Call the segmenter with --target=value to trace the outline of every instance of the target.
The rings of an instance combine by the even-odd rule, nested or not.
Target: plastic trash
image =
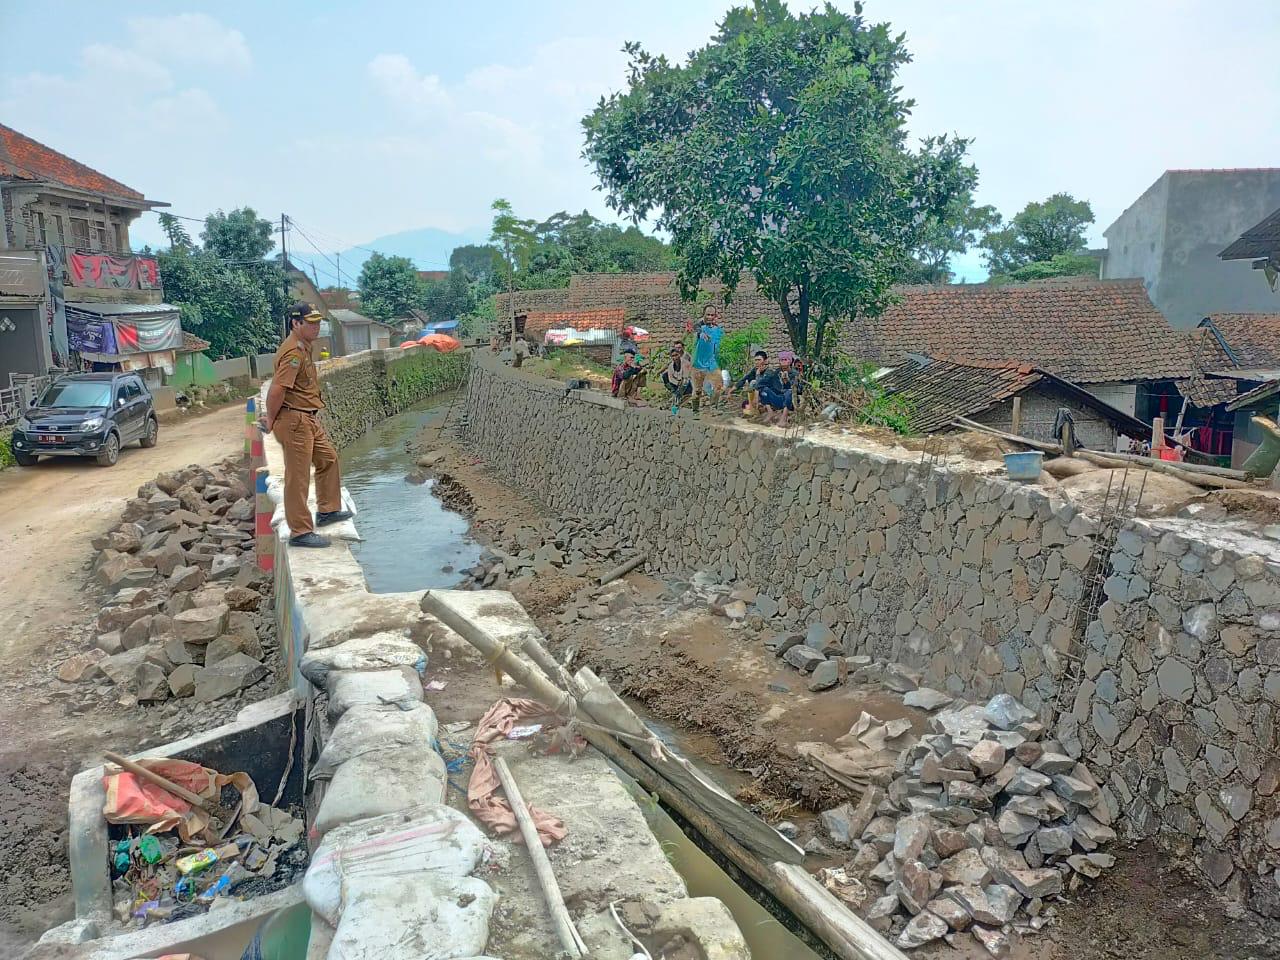
[[[210,847],[202,851],[175,860],[175,866],[181,874],[186,875],[200,872],[217,862],[219,858],[215,850]]]
[[[163,849],[157,837],[148,834],[140,838],[138,846],[141,857],[147,864],[154,864],[160,861],[163,856]]]

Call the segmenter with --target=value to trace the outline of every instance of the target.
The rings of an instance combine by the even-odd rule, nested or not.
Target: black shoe
[[[290,537],[289,544],[292,546],[312,548],[323,548],[331,545],[331,540],[327,537],[318,534],[314,532],[308,532]]]
[[[352,511],[342,510],[328,512],[318,512],[316,515],[316,522],[317,526],[323,526],[351,519],[353,515]]]

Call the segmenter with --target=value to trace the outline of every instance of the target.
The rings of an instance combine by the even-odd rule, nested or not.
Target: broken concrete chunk
[[[919,914],[942,886],[942,877],[917,860],[910,860],[899,864],[894,889],[903,906],[913,914]]]
[[[1004,790],[1010,794],[1031,796],[1039,793],[1051,785],[1052,781],[1050,777],[1025,767],[1019,766],[1014,772],[1008,783],[1004,785]]]
[[[58,669],[57,676],[59,680],[73,683],[91,680],[101,674],[97,664],[108,655],[105,651],[96,647],[75,655],[62,662]]]
[[[137,667],[135,674],[135,686],[136,696],[139,703],[156,702],[168,699],[170,694],[167,675],[164,669],[152,662],[144,662]]]
[[[817,622],[808,626],[804,638],[804,645],[826,657],[838,656],[844,653],[843,648],[839,640],[831,629],[825,623]]]
[[[1002,768],[1006,760],[1006,748],[994,740],[983,740],[970,749],[967,756],[970,763],[978,773],[985,777],[994,775]]]
[[[913,949],[941,938],[948,932],[948,924],[937,916],[926,911],[920,913],[910,921],[895,941],[897,946],[904,949]]]
[[[179,698],[193,696],[195,689],[195,675],[198,668],[194,663],[180,663],[168,676],[167,681],[171,694]]]
[[[999,883],[993,883],[986,886],[983,891],[993,915],[999,918],[1000,925],[1012,922],[1023,899],[1017,890],[1005,884]]]
[[[982,887],[991,881],[991,873],[978,852],[972,849],[965,849],[940,863],[939,870],[946,885],[956,885]]]
[[[1040,869],[1017,870],[1008,871],[1010,880],[1019,893],[1028,898],[1042,898],[1062,893],[1062,874],[1056,869],[1045,867]]]
[[[205,666],[195,672],[195,694],[197,701],[208,702],[233,694],[263,678],[269,672],[263,664],[241,653],[236,653],[211,666]]]
[[[1013,730],[1022,724],[1035,720],[1037,715],[1018,701],[1011,694],[1003,693],[995,696],[989,701],[984,710],[984,715],[991,724],[1002,730]]]
[[[812,692],[820,692],[833,688],[840,683],[840,663],[836,660],[826,660],[816,664],[808,684],[808,689]]]
[[[804,673],[809,673],[819,664],[825,662],[826,658],[820,653],[802,644],[788,648],[783,658],[787,663]]]
[[[224,632],[230,610],[224,603],[211,606],[200,606],[179,612],[174,617],[174,635],[182,641],[192,643],[207,643],[215,639]]]
[[[893,852],[896,860],[901,863],[918,858],[928,843],[933,824],[928,814],[914,814],[899,820],[895,833]]]
[[[1003,960],[1009,956],[1011,949],[1011,944],[1008,936],[998,929],[989,929],[980,925],[976,925],[970,930],[976,940],[995,960]]]
[[[930,712],[941,708],[953,702],[953,697],[932,688],[922,687],[908,692],[903,697],[903,704]]]
[[[968,912],[953,899],[943,896],[930,901],[926,906],[926,910],[944,921],[949,928],[961,932],[968,929],[973,921]]]

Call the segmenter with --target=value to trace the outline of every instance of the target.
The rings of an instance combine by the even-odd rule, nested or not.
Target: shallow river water
[[[371,593],[387,593],[451,587],[461,582],[461,571],[477,562],[481,549],[470,535],[465,517],[445,509],[432,491],[433,481],[418,486],[405,480],[419,455],[415,441],[424,427],[437,423],[447,415],[455,394],[449,392],[379,423],[371,432],[344,448],[340,456],[343,482],[357,505],[357,527],[364,541],[353,545],[352,551],[363,570]]]
[[[444,508],[432,492],[431,483],[416,486],[405,480],[419,455],[415,442],[424,427],[438,424],[448,413],[454,395],[448,393],[380,423],[369,434],[346,447],[341,454],[343,480],[358,508],[357,526],[365,541],[352,547],[371,590],[377,594],[454,586],[461,581],[460,571],[478,561],[481,549],[471,536],[465,518]],[[639,795],[640,804],[669,861],[684,878],[692,896],[715,896],[729,908],[756,958],[768,960],[806,960],[817,957],[705,854],[661,808]],[[678,732],[663,725],[654,724],[661,738],[690,755]],[[711,775],[718,776],[731,791],[735,788],[732,772],[717,768]],[[644,717],[642,705],[631,704]]]

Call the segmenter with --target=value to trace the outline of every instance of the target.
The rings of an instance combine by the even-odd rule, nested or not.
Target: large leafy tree
[[[1090,203],[1063,192],[1054,194],[1043,201],[1030,203],[1006,225],[988,232],[982,243],[986,263],[993,278],[1008,276],[1031,264],[1047,263],[1061,257],[1069,257],[1058,262],[1069,272],[1072,265],[1079,266],[1082,262],[1078,257],[1071,260],[1070,255],[1082,254],[1086,248],[1085,229],[1095,221]]]
[[[976,173],[965,162],[966,140],[930,138],[911,150],[905,126],[912,103],[901,96],[896,73],[910,59],[902,37],[891,34],[888,25],[866,23],[859,3],[849,15],[828,5],[809,14],[793,15],[781,0],[756,0],[752,6],[730,9],[712,40],[679,66],[629,43],[630,67],[628,90],[606,97],[584,121],[587,158],[594,166],[612,208],[637,219],[649,218],[669,233],[679,258],[678,279],[683,294],[691,299],[703,278],[719,278],[732,293],[744,271],[754,276],[761,292],[776,302],[796,349],[821,356],[828,322],[883,310],[930,221],[943,218],[956,193],[972,188]]]
[[[471,283],[466,273],[459,269],[452,269],[445,279],[426,283],[420,294],[419,305],[432,321],[448,321],[458,319],[471,311],[474,305]]]
[[[471,244],[456,247],[450,255],[449,264],[451,271],[461,271],[474,281],[491,281],[500,276],[502,271],[502,255],[499,249],[491,244]]]
[[[404,316],[409,308],[419,306],[422,293],[422,284],[411,260],[405,257],[384,255],[375,252],[365,261],[358,279],[362,312],[375,319],[386,320]]]
[[[903,280],[908,282],[932,284],[948,284],[954,279],[949,263],[953,256],[963,253],[978,243],[980,236],[997,226],[1001,219],[995,208],[989,205],[978,206],[973,201],[972,190],[966,189],[956,193],[940,214],[930,217],[926,223],[919,242],[912,256],[912,263],[904,269]]]
[[[205,250],[214,255],[230,261],[259,261],[264,259],[274,246],[272,223],[258,216],[252,208],[244,207],[225,213],[220,210],[208,217],[201,235]]]
[[[215,357],[237,357],[272,350],[279,342],[283,304],[283,276],[277,263],[262,261],[251,264],[231,264],[207,251],[175,245],[157,255],[167,301],[179,305],[182,327],[208,340],[211,344],[209,352]]]

